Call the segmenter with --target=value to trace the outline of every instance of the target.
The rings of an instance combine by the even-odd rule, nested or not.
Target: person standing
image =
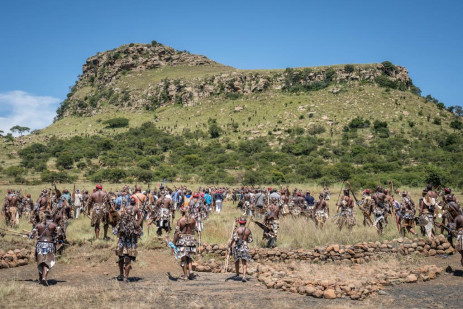
[[[74,203],[75,211],[75,218],[76,220],[79,216],[82,210],[82,201],[83,197],[79,189],[77,189],[75,195]]]
[[[247,262],[252,262],[252,258],[248,246],[248,244],[253,242],[252,233],[250,229],[246,228],[246,218],[242,217],[238,219],[239,227],[235,228],[230,245],[229,245],[232,250],[232,253],[234,257],[235,265],[236,277],[239,278],[240,270],[240,260],[243,267],[243,273],[242,282],[246,282],[247,266]]]
[[[224,199],[223,194],[221,190],[218,190],[214,197],[214,199],[216,207],[216,213],[220,213],[222,209],[222,205],[223,199]]]
[[[52,219],[51,215],[49,211],[44,211],[45,221],[37,223],[29,236],[31,239],[37,237],[37,241],[36,245],[35,256],[37,262],[37,266],[39,274],[39,283],[45,285],[43,286],[48,286],[47,276],[50,270],[55,264],[55,251],[56,253],[55,241],[59,234],[61,229]]]
[[[87,209],[87,213],[89,216],[91,212],[91,225],[95,230],[95,238],[99,240],[100,225],[103,224],[104,228],[104,240],[108,240],[110,239],[107,235],[108,230],[109,226],[109,210],[110,206],[108,202],[107,192],[103,191],[103,187],[99,184],[97,184],[94,192],[90,196],[88,200]]]
[[[137,247],[137,241],[142,234],[141,221],[141,211],[138,209],[136,200],[133,196],[130,200],[129,204],[122,213],[113,231],[113,234],[118,236],[118,240],[116,254],[120,260],[118,260],[120,275],[116,278],[120,281],[128,282],[129,273],[132,268],[131,261],[135,261],[138,254]]]
[[[190,279],[191,280],[193,279],[192,266],[192,256],[196,254],[196,247],[197,243],[194,237],[194,234],[196,230],[196,220],[190,217],[190,210],[189,205],[184,205],[181,209],[181,213],[182,217],[178,221],[175,230],[173,242],[177,248],[181,261],[181,265],[183,272],[183,276],[180,278],[184,280]]]

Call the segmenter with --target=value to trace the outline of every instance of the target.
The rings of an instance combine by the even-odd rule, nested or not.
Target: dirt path
[[[2,308],[18,308],[27,307],[33,304],[43,307],[51,306],[52,302],[64,298],[64,306],[72,308],[95,306],[102,307],[161,307],[169,308],[173,307],[184,308],[188,303],[194,308],[274,308],[318,307],[325,308],[399,308],[405,307],[416,308],[459,308],[462,302],[461,291],[463,280],[461,267],[453,274],[445,274],[434,280],[418,284],[407,284],[389,288],[384,291],[386,295],[375,295],[362,302],[348,299],[327,300],[314,298],[267,288],[252,277],[247,283],[231,280],[232,274],[198,273],[196,279],[185,282],[177,279],[180,274],[179,266],[167,251],[143,251],[131,274],[132,278],[129,284],[120,283],[115,280],[118,270],[113,255],[103,262],[94,262],[95,256],[83,256],[65,261],[59,261],[49,277],[52,286],[48,288],[38,286],[35,264],[0,271],[0,284],[11,283],[12,279],[17,286],[18,292],[8,294],[0,304]],[[450,263],[453,267],[459,266],[459,256],[454,256],[447,259],[437,258],[430,258],[427,262],[445,267]],[[50,293],[51,300],[41,296],[41,292]]]

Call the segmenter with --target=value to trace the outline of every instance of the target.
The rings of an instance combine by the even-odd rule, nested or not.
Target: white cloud
[[[2,130],[6,133],[10,132],[10,128],[16,125],[28,127],[32,130],[43,128],[51,124],[56,114],[56,110],[61,99],[49,96],[35,96],[23,91],[11,91],[9,92],[0,92],[0,130]]]

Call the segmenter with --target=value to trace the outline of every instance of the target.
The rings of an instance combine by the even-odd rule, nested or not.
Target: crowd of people
[[[100,230],[103,226],[103,240],[109,240],[109,227],[118,238],[116,252],[119,268],[118,280],[127,282],[132,265],[137,256],[137,242],[143,234],[143,224],[157,226],[157,236],[164,238],[180,261],[183,274],[182,279],[193,279],[192,264],[193,258],[201,244],[201,235],[204,231],[204,223],[214,211],[220,215],[224,200],[230,200],[242,214],[235,222],[233,231],[228,245],[234,258],[238,277],[240,261],[243,267],[242,281],[246,281],[247,262],[251,260],[248,245],[253,239],[247,217],[263,230],[263,236],[267,241],[267,247],[272,248],[277,245],[280,217],[288,216],[304,216],[308,222],[313,221],[318,228],[323,228],[330,216],[330,189],[325,186],[316,199],[310,192],[299,189],[242,187],[238,188],[216,187],[199,188],[193,191],[184,186],[172,189],[161,185],[153,190],[126,186],[119,190],[107,192],[98,183],[90,194],[87,190],[74,190],[43,189],[35,203],[29,194],[23,195],[21,191],[8,190],[2,209],[7,226],[16,227],[21,217],[28,219],[33,227],[30,237],[37,238],[36,253],[40,282],[47,286],[47,275],[55,262],[55,254],[67,242],[66,235],[70,220],[78,218],[83,215],[89,218],[96,239],[100,239]],[[374,227],[380,235],[390,220],[394,220],[400,235],[417,234],[416,228],[417,224],[423,236],[434,238],[437,229],[447,232],[451,245],[456,237],[455,249],[461,254],[463,266],[463,215],[459,204],[450,187],[437,191],[430,185],[422,192],[422,196],[416,204],[407,191],[396,191],[378,186],[373,192],[369,189],[363,189],[361,198],[357,198],[348,181],[343,184],[336,205],[337,213],[331,217],[341,231],[345,226],[349,231],[356,225],[355,206],[363,214],[363,225]],[[174,225],[176,213],[181,214]],[[173,239],[168,238],[174,228]]]

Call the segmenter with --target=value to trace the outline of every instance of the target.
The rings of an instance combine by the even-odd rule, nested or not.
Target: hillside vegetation
[[[51,126],[21,138],[23,146],[4,144],[0,154],[5,164],[2,172],[4,181],[26,182],[86,180],[120,182],[134,181],[149,182],[166,178],[170,181],[239,184],[294,183],[315,182],[328,185],[348,178],[358,187],[370,186],[390,179],[399,185],[420,186],[427,182],[461,187],[462,151],[460,118],[431,97],[423,98],[404,68],[386,61],[381,64],[345,65],[326,67],[252,71],[236,69],[222,65],[201,56],[178,51],[154,42],[150,44],[130,44],[89,58],[78,81],[58,110],[56,121]],[[18,154],[11,154],[19,148]]]

